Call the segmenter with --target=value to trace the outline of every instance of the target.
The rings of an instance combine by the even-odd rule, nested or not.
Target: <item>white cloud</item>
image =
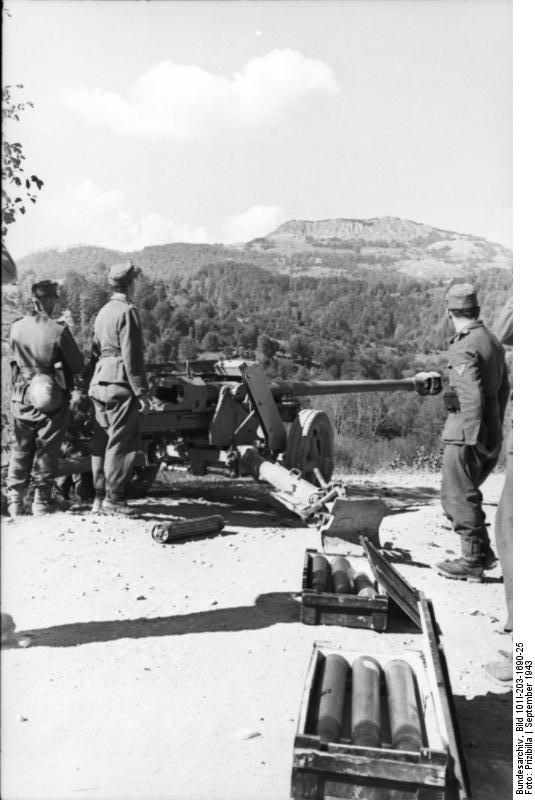
[[[318,99],[337,95],[339,87],[331,68],[323,62],[303,56],[300,52],[289,49],[275,49],[263,56],[250,59],[232,78],[212,73],[195,65],[184,65],[166,61],[152,67],[137,79],[125,96],[98,87],[91,89],[83,87],[65,89],[60,96],[60,101],[87,122],[108,127],[119,135],[136,136],[153,139],[193,139],[205,133],[255,129],[277,124],[289,116],[297,115],[307,108],[316,107]]]
[[[33,209],[31,225],[25,229],[26,219],[20,220],[16,226],[11,226],[7,244],[15,258],[20,258],[28,252],[50,247],[66,248],[79,244],[86,244],[125,251],[138,250],[147,246],[177,242],[204,243],[216,242],[233,243],[242,243],[269,233],[285,220],[284,211],[280,206],[254,205],[242,213],[226,217],[210,231],[204,225],[195,225],[186,220],[175,220],[154,212],[140,214],[133,211],[124,193],[116,188],[102,189],[89,178],[52,199],[43,197]]]
[[[47,240],[40,246],[68,246],[77,243],[85,243],[122,250],[137,250],[149,245],[162,244],[173,242],[203,242],[207,240],[207,233],[204,227],[193,227],[186,222],[179,223],[155,213],[136,215],[129,210],[124,193],[116,189],[104,190],[98,188],[91,180],[87,179],[74,188],[61,199],[42,204],[41,209],[43,226],[46,230]]]
[[[284,221],[284,209],[279,206],[266,206],[254,205],[243,213],[227,217],[221,223],[222,241],[226,243],[242,243],[270,233]]]

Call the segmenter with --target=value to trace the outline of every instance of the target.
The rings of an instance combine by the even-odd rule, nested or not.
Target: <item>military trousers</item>
[[[46,492],[50,491],[57,472],[62,443],[70,420],[70,409],[66,401],[54,414],[45,414],[34,408],[30,403],[13,400],[12,404],[13,422],[13,443],[9,462],[6,486],[9,497],[21,496],[27,488],[33,471],[34,482],[37,488]]]
[[[508,616],[505,628],[510,631],[513,626],[513,433],[511,428],[508,436],[507,445],[505,480],[497,510],[495,522],[495,530],[496,544],[503,573],[507,612]]]
[[[90,387],[90,396],[93,402],[95,413],[95,419],[91,450],[91,459],[94,486],[97,498],[106,496],[113,502],[119,502],[124,498],[126,486],[131,476],[136,454],[139,448],[139,402],[128,386],[116,384],[97,384]]]
[[[441,490],[441,500],[444,512],[451,522],[456,533],[469,538],[478,539],[486,548],[489,540],[485,522],[486,517],[482,507],[482,494],[479,488],[495,467],[499,457],[499,448],[495,448],[491,456],[484,455],[475,445],[447,444],[444,447]]]

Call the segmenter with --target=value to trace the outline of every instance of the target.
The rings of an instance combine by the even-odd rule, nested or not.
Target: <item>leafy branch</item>
[[[6,235],[8,225],[16,221],[16,214],[26,214],[26,202],[36,203],[39,192],[44,184],[40,178],[33,174],[28,177],[25,172],[25,156],[20,142],[9,142],[4,135],[2,142],[2,173],[3,177],[2,190],[2,236]],[[13,96],[13,89],[19,90],[23,88],[23,84],[18,84],[14,87],[7,85],[2,88],[2,121],[3,127],[8,120],[19,121],[21,113],[28,108],[33,108],[33,103],[29,101],[23,102],[16,102]]]

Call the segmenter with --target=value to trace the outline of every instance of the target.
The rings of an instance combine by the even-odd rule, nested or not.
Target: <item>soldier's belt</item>
[[[47,367],[31,366],[18,366],[19,373],[18,377],[25,379],[30,379],[36,375],[41,374],[54,375],[54,366]]]
[[[121,356],[121,349],[113,347],[106,347],[102,349],[100,354],[100,358],[107,357],[114,357]]]

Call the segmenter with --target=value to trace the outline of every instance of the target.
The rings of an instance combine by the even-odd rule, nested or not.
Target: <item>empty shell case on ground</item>
[[[156,523],[152,526],[151,533],[153,539],[160,543],[170,543],[181,540],[218,532],[224,528],[225,523],[223,517],[219,515],[212,515],[210,516],[201,518],[194,520],[186,520],[163,523]]]

